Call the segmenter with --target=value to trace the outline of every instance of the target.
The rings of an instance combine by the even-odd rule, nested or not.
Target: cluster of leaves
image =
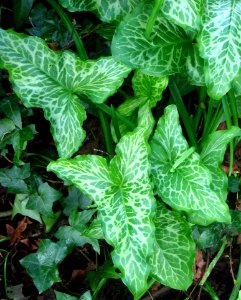
[[[0,122],[0,147],[2,155],[7,155],[7,145],[12,145],[14,150],[13,168],[0,170],[1,184],[16,196],[12,215],[20,213],[45,224],[48,232],[62,213],[53,211],[53,203],[58,200],[62,203],[69,225],[61,226],[55,234],[58,242],[42,239],[37,253],[28,255],[21,262],[31,275],[40,293],[60,280],[57,267],[74,247],[90,243],[96,252],[100,252],[98,240],[103,239],[114,248],[111,254],[114,268],[107,277],[120,278],[132,293],[135,299],[140,299],[155,280],[176,289],[185,290],[192,284],[196,243],[201,248],[215,246],[208,239],[202,240],[203,232],[213,233],[210,226],[218,226],[217,244],[226,233],[231,235],[240,230],[239,213],[231,211],[227,203],[228,179],[221,167],[227,145],[241,136],[241,131],[236,121],[231,127],[230,114],[237,121],[240,103],[241,86],[239,73],[241,57],[240,23],[241,5],[237,0],[209,1],[143,0],[87,1],[58,0],[60,4],[71,12],[91,11],[102,21],[113,25],[110,30],[115,29],[111,45],[111,56],[88,60],[83,49],[81,57],[70,51],[52,51],[41,38],[9,30],[0,29],[0,67],[8,72],[10,81],[16,95],[3,99],[0,106],[3,117]],[[41,108],[46,119],[50,122],[52,135],[60,158],[48,164],[48,170],[53,172],[68,184],[78,188],[69,187],[69,194],[67,198],[40,179],[31,188],[28,180],[30,176],[29,167],[22,158],[27,142],[32,140],[36,132],[33,124],[22,125],[22,115],[31,113],[31,108]],[[71,159],[83,143],[86,135],[82,126],[88,112],[93,108],[98,111],[104,129],[108,129],[105,137],[110,148],[116,142],[115,156],[105,158],[95,155],[78,155]],[[197,91],[197,86],[207,87],[207,95],[200,95],[200,103],[210,96],[203,132],[199,143],[196,137],[201,116],[191,119],[188,115],[176,84],[181,78],[189,89],[192,84]],[[45,7],[39,6],[31,11],[32,20],[36,26],[27,32],[48,39],[53,29],[45,25],[42,15],[47,15],[52,21],[51,25],[61,24],[53,10],[49,15]],[[117,92],[127,76],[132,77],[133,96],[128,98],[116,109],[105,104],[108,98]],[[162,116],[156,121],[151,111],[162,98],[162,94],[169,82],[173,104],[166,105]],[[51,36],[61,47],[70,42],[71,33],[61,36]],[[215,131],[224,114],[227,120],[228,130]],[[67,17],[59,6],[52,0],[48,0],[68,25]],[[184,122],[189,141],[185,138],[180,124],[178,110]],[[78,299],[57,293],[57,299]],[[79,299],[92,299],[88,291]],[[226,107],[228,91],[231,110],[227,111]],[[111,116],[111,124],[105,124],[107,115]],[[223,97],[223,107],[216,101]],[[89,198],[83,205],[83,194]],[[216,111],[213,124],[210,116]],[[25,107],[17,105],[20,98]],[[76,42],[80,53],[82,45]],[[74,198],[75,205],[70,206]]]

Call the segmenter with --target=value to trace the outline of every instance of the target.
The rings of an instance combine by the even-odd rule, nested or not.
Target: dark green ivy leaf
[[[28,202],[27,207],[29,209],[35,210],[44,215],[49,216],[53,214],[52,207],[54,202],[61,198],[62,197],[62,193],[54,189],[47,184],[49,183],[44,183],[39,186],[38,191],[39,192],[37,192],[31,195]]]
[[[28,189],[27,185],[24,180],[30,176],[30,166],[29,164],[25,164],[22,168],[19,168],[15,166],[10,169],[6,169],[4,168],[0,169],[0,184],[8,189],[8,192],[12,193],[21,194],[27,193]]]
[[[63,241],[59,241],[58,243],[51,242],[53,241],[46,239],[40,241],[39,248],[37,252],[29,255],[23,258],[20,262],[26,269],[32,278],[35,285],[40,293],[51,287],[53,283],[61,281],[60,280],[58,269],[58,266],[66,256],[69,252],[69,249]]]

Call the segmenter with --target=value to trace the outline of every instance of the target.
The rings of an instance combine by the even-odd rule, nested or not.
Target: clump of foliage
[[[102,269],[103,276],[96,285],[92,283],[93,293],[87,292],[78,299],[95,299],[100,288],[107,278],[118,278],[126,285],[136,300],[141,298],[155,281],[175,289],[187,290],[193,282],[193,267],[197,244],[202,249],[221,245],[224,236],[231,236],[240,231],[239,212],[231,210],[232,205],[227,202],[228,188],[228,175],[221,169],[227,145],[230,145],[230,158],[229,177],[232,173],[234,147],[238,143],[241,131],[238,125],[240,114],[240,73],[241,54],[240,25],[241,3],[234,0],[215,1],[137,0],[91,1],[47,0],[53,8],[49,11],[43,4],[34,6],[32,0],[28,7],[33,27],[26,31],[34,36],[11,29],[6,30],[0,29],[0,67],[8,72],[14,95],[2,99],[0,106],[2,117],[0,124],[0,147],[2,157],[8,154],[8,145],[12,145],[14,152],[12,168],[0,168],[1,184],[16,195],[12,215],[20,213],[45,224],[48,233],[63,212],[53,211],[53,204],[58,200],[64,208],[63,213],[68,217],[68,225],[60,226],[55,233],[58,242],[42,238],[37,252],[24,257],[21,262],[31,276],[40,293],[60,280],[57,267],[74,248],[90,244],[97,253],[101,252],[99,241],[104,239],[112,248],[111,256],[113,265]],[[31,115],[31,109],[41,108],[50,125],[50,130],[58,153],[48,158],[42,153],[37,154],[49,162],[47,169],[63,179],[68,189],[67,197],[39,177],[34,186],[25,148],[37,133],[34,124],[22,124],[22,115]],[[90,11],[99,19],[98,31],[108,48],[109,56],[101,55],[94,60],[90,59],[79,36],[93,29],[73,25],[62,7],[71,12]],[[91,113],[99,117],[105,138],[107,155],[76,154],[85,141],[86,135],[83,124]],[[57,51],[49,48],[45,40],[52,39],[62,48],[71,44],[71,37],[76,44],[76,52],[68,50]],[[117,93],[126,95],[126,100],[116,105],[111,96]],[[192,100],[190,109],[183,103],[182,96]],[[126,81],[131,82],[133,94],[126,92]],[[216,130],[223,119],[228,127],[224,130]],[[205,230],[210,236],[209,240],[202,240],[201,235]],[[168,94],[162,95],[169,86],[170,102],[164,101]],[[56,292],[57,299],[65,299],[66,295]],[[241,278],[233,293],[237,295]],[[210,239],[216,239],[216,244],[210,246]],[[47,15],[45,20],[38,16]],[[65,25],[67,30],[61,33]]]

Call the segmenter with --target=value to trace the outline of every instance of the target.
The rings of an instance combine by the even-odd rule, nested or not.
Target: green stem
[[[154,25],[157,18],[157,16],[161,7],[161,6],[163,2],[163,0],[155,0],[154,6],[152,10],[151,14],[148,20],[148,22],[146,28],[145,35],[146,39],[149,39]]]
[[[69,18],[65,12],[59,4],[53,0],[47,0],[47,1],[55,10],[58,14],[62,20],[66,28],[71,34],[73,38],[79,56],[83,61],[88,59],[87,53],[77,31],[75,29],[72,23]]]
[[[193,146],[198,150],[198,145],[195,133],[194,134],[192,123],[189,116],[181,97],[180,93],[173,78],[170,78],[169,81],[169,88],[173,99],[175,103],[176,104],[182,120],[187,133],[191,144]]]
[[[205,286],[203,287],[206,292],[208,292],[208,293],[211,297],[213,300],[219,300],[219,298],[216,293],[212,287],[209,282],[207,282],[203,285]]]
[[[217,254],[210,264],[209,265],[206,271],[203,276],[202,280],[200,281],[199,285],[202,286],[204,285],[211,272],[215,266],[217,262],[221,256],[225,249],[226,243],[226,237],[225,237],[223,242]]]
[[[232,124],[231,117],[229,108],[228,99],[226,95],[225,95],[222,99],[223,108],[225,116],[227,127],[229,130],[232,126]],[[230,155],[229,172],[229,176],[231,176],[233,168],[234,156],[234,143],[232,140],[230,143]]]
[[[229,298],[229,300],[236,300],[240,289],[241,283],[241,246],[240,248],[240,254],[239,267],[236,281],[233,288],[232,292]]]
[[[106,283],[107,279],[108,278],[102,278],[96,288],[92,297],[93,300],[95,300],[98,293],[104,284]]]
[[[4,287],[6,298],[7,299],[8,299],[7,290],[7,267],[8,257],[10,254],[10,252],[5,251],[7,250],[0,249],[1,252],[7,253],[5,258],[4,265],[4,270],[3,274],[4,278]]]
[[[214,101],[211,97],[208,104],[208,110],[205,118],[204,125],[204,130],[203,134],[205,137],[207,130],[208,132],[208,129],[210,125],[211,119],[213,115],[213,103]]]
[[[110,156],[114,156],[115,152],[114,151],[110,129],[109,123],[106,117],[105,113],[104,113],[100,110],[98,111],[101,124],[106,144],[106,149],[107,151]]]
[[[116,112],[113,106],[114,105],[111,105],[112,113],[112,121],[116,136],[117,141],[119,142],[119,141],[121,137],[120,128],[119,129],[118,119],[116,115]]]
[[[231,89],[228,94],[229,101],[230,105],[233,118],[234,124],[234,125],[238,127],[239,126],[238,119],[237,107],[236,100],[233,89]]]
[[[124,117],[116,111],[115,112],[115,113],[119,120],[123,122],[130,130],[134,130],[136,126],[135,125],[135,124],[131,122],[131,121]],[[95,104],[95,106],[103,111],[110,116],[112,116],[112,112],[113,113],[111,108],[107,105],[103,103],[101,104]]]
[[[174,172],[175,169],[185,160],[191,155],[195,152],[195,148],[193,147],[192,147],[188,149],[181,154],[181,155],[175,162],[170,170],[170,172]]]
[[[201,87],[200,91],[199,100],[199,104],[197,112],[194,119],[194,124],[195,132],[197,131],[200,120],[204,110],[205,104],[204,105],[205,101],[205,99],[207,94],[207,90],[206,87]]]

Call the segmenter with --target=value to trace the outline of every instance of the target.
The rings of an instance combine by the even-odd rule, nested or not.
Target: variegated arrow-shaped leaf
[[[166,209],[163,204],[157,201],[157,212],[155,220],[156,230],[156,241],[154,249],[154,255],[151,257],[150,262],[154,278],[155,278],[163,284],[175,289],[186,290],[191,285],[193,278],[193,270],[194,258],[196,254],[195,248],[195,244],[192,238],[192,232],[189,223],[177,212],[171,211]]]
[[[201,86],[205,86],[205,80],[204,65],[204,61],[200,56],[199,51],[197,46],[193,46],[195,47],[189,49],[189,54],[186,61],[187,74],[189,83],[193,85]]]
[[[141,69],[144,73],[155,76],[159,76],[168,75],[176,73],[182,73],[186,71],[185,63],[189,48],[193,46],[191,40],[183,29],[166,20],[162,15],[160,11],[153,28],[151,36],[149,39],[145,38],[145,31],[149,17],[153,8],[153,3],[149,1],[146,3],[142,3],[134,9],[132,13],[127,16],[120,24],[117,29],[112,41],[112,55],[118,60],[134,68]]]
[[[82,124],[86,117],[84,108],[80,103],[78,96],[85,95],[90,98],[93,102],[100,103],[105,101],[109,96],[113,94],[122,83],[123,79],[129,73],[130,69],[116,62],[111,58],[102,58],[97,61],[89,61],[83,62],[75,55],[69,51],[61,52],[56,52],[49,49],[44,41],[36,37],[30,37],[10,31],[0,30],[0,67],[8,70],[14,90],[26,107],[39,107],[43,109],[45,116],[51,123],[51,130],[60,156],[69,157],[78,150],[85,137],[85,133],[82,128]]]
[[[211,97],[215,99],[219,99],[231,89],[231,84],[240,69],[241,61],[241,25],[240,21],[241,9],[241,2],[238,0],[221,0],[219,1],[207,0],[205,6],[202,23],[203,23],[203,28],[199,38],[199,44],[200,52],[205,61],[205,73],[208,92]]]
[[[72,160],[61,159],[55,162],[50,163],[48,170],[53,171],[60,177],[74,184],[89,197],[94,200],[98,210],[98,217],[101,222],[104,237],[108,243],[114,247],[112,254],[112,258],[115,266],[121,270],[122,274],[122,279],[137,299],[147,288],[147,279],[150,273],[150,267],[148,261],[150,255],[152,254],[154,242],[154,225],[152,222],[153,215],[155,211],[155,200],[152,193],[152,187],[148,175],[149,171],[148,152],[148,146],[144,137],[142,130],[138,129],[132,133],[124,136],[119,143],[116,150],[117,155],[111,160],[109,168],[106,161],[103,157],[87,155],[76,157]]]
[[[102,21],[107,22],[118,22],[137,5],[140,1],[141,0],[117,0],[113,1],[105,0],[59,0],[62,6],[73,12],[76,11],[91,11],[97,14],[97,15]]]
[[[184,28],[184,29],[188,27],[196,30],[199,29],[200,23],[200,18],[201,0],[164,0],[161,9],[164,16],[174,22],[178,25]]]
[[[162,99],[162,92],[166,89],[168,82],[168,76],[152,76],[144,74],[141,70],[136,70],[133,77],[132,81],[132,85],[134,90],[134,97],[128,99],[117,108],[117,111],[123,116],[129,118],[133,121],[136,121],[136,117],[138,119],[137,123],[139,124],[140,118],[144,117],[143,121],[146,122],[146,129],[149,129],[150,133],[153,129],[151,125],[152,121],[151,109],[156,106],[157,102]],[[119,121],[119,126],[120,132],[122,136],[128,132],[129,130],[126,125]],[[112,135],[115,141],[116,139],[115,132],[112,126]],[[138,113],[139,107],[142,111]],[[148,103],[148,106],[145,105]]]
[[[206,225],[213,222],[230,222],[229,208],[223,199],[211,188],[212,176],[210,171],[201,162],[200,156],[196,153],[190,150],[186,140],[183,136],[181,127],[179,121],[177,109],[174,105],[170,105],[165,110],[164,116],[160,118],[155,133],[151,142],[152,153],[151,154],[151,166],[153,181],[156,186],[159,195],[163,201],[175,209],[180,211],[184,211],[192,216],[197,217],[192,219],[193,222],[202,225]]]
[[[241,135],[241,129],[233,126],[230,130],[223,130],[215,132],[209,135],[207,139],[202,145],[201,151],[200,155],[202,163],[208,168],[211,173],[212,177],[212,181],[211,185],[213,190],[219,195],[219,197],[226,201],[228,184],[228,179],[221,167],[226,149],[228,143],[231,142],[234,137]]]

